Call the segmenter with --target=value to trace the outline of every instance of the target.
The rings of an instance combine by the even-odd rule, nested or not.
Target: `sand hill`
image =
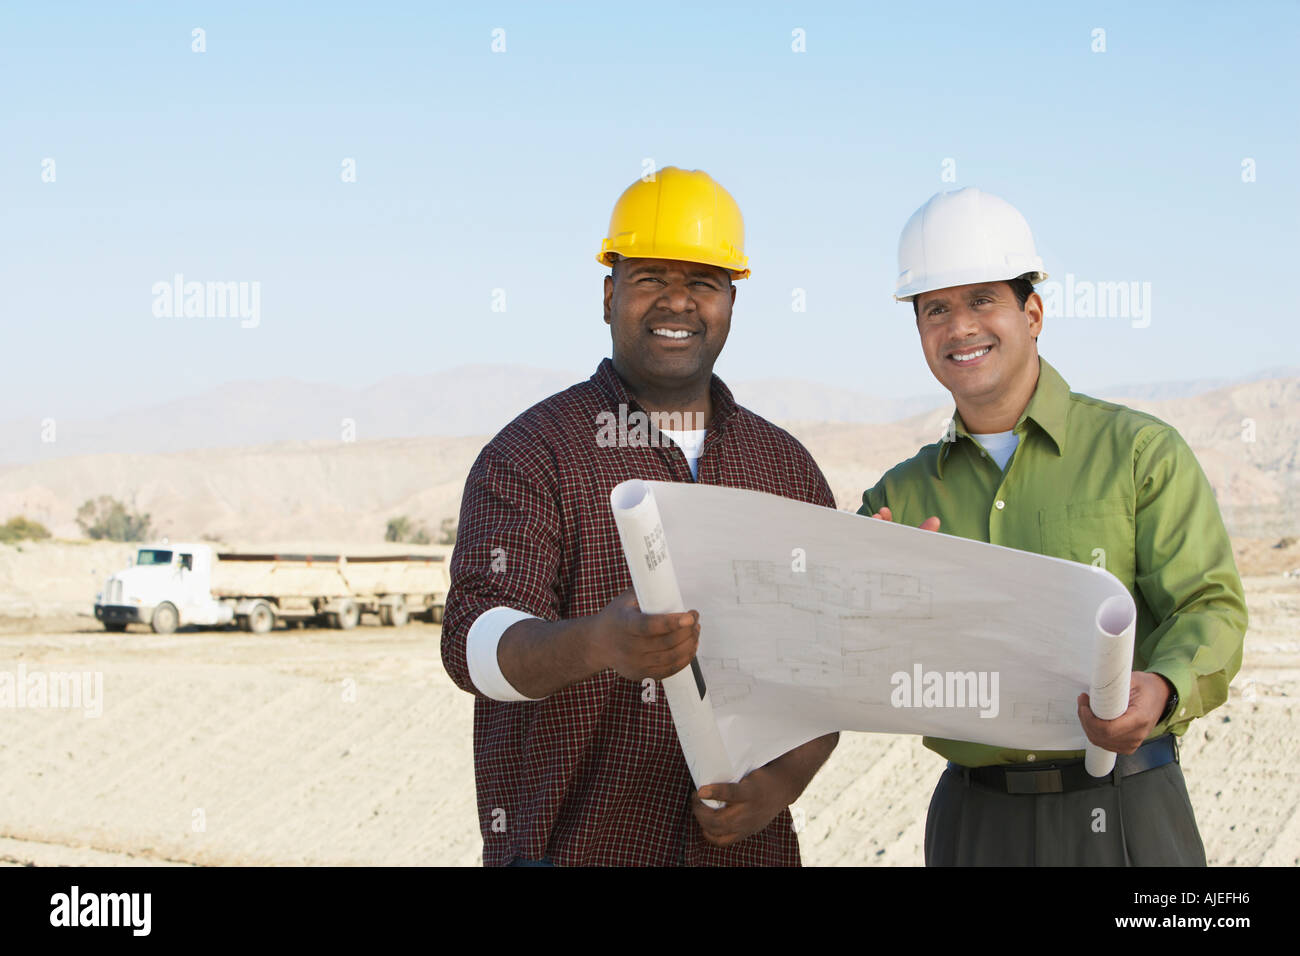
[[[57,536],[77,538],[76,510],[86,499],[107,493],[151,515],[157,532],[175,538],[215,537],[249,542],[300,539],[363,543],[381,540],[388,518],[405,514],[435,530],[442,518],[457,515],[465,475],[487,437],[402,438],[362,441],[283,442],[247,448],[207,449],[155,454],[106,454],[58,458],[0,469],[0,521],[19,513],[44,524]],[[1296,502],[1300,479],[1300,378],[1258,381],[1172,401],[1131,403],[1177,426],[1193,448],[1214,487],[1230,530],[1236,535],[1265,537],[1295,534],[1300,525]],[[784,423],[806,444],[825,472],[841,508],[856,508],[861,494],[884,470],[942,434],[950,405],[889,424]]]

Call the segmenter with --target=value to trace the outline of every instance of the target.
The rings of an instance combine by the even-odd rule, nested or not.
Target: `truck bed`
[[[320,598],[391,594],[417,595],[445,594],[449,586],[447,559],[440,555],[283,554],[279,553],[226,552],[218,554],[211,573],[211,592],[216,598],[255,596]]]

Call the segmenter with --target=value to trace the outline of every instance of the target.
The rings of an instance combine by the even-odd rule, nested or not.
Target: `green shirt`
[[[1072,392],[1058,372],[1042,359],[1035,393],[1014,427],[1021,440],[1003,473],[954,414],[948,436],[888,471],[864,496],[860,514],[869,515],[888,505],[894,521],[915,526],[934,514],[941,518],[941,532],[1106,568],[1130,590],[1137,608],[1134,668],[1160,674],[1172,683],[1180,699],[1171,717],[1153,727],[1152,736],[1184,733],[1190,722],[1227,700],[1229,683],[1240,667],[1247,616],[1242,586],[1213,492],[1192,452],[1173,427],[1147,414]],[[924,745],[956,763],[971,767],[1079,757],[1081,752],[1033,752],[927,737]]]

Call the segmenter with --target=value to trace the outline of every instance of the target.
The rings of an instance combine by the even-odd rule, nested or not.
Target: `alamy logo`
[[[148,936],[151,930],[151,893],[81,893],[78,885],[73,885],[68,893],[56,893],[51,898],[50,925],[57,927],[131,927],[134,936]]]
[[[1054,280],[1044,281],[1036,289],[1043,299],[1045,317],[1050,318],[1113,318],[1130,319],[1132,328],[1150,327],[1152,294],[1151,282],[1125,281],[1097,281],[1078,279],[1071,273],[1067,273],[1064,283]]]
[[[619,405],[617,415],[611,411],[603,411],[597,414],[595,422],[598,428],[596,436],[597,446],[602,448],[621,447],[657,447],[666,446],[667,438],[661,435],[661,431],[697,431],[706,429],[707,420],[704,412],[662,412],[648,413],[639,410],[630,411],[626,403]]]
[[[915,663],[911,673],[904,671],[895,672],[891,678],[891,705],[897,708],[979,708],[981,718],[995,718],[999,712],[999,672],[973,671],[924,671],[921,663]]]
[[[185,281],[183,274],[177,273],[171,282],[161,281],[154,283],[151,290],[154,297],[152,309],[154,316],[161,318],[240,318],[242,328],[256,328],[260,323],[260,281]]]
[[[73,709],[84,708],[84,717],[99,718],[103,711],[103,672],[49,672],[38,670],[28,670],[25,662],[20,661],[16,672],[0,671],[0,709]]]

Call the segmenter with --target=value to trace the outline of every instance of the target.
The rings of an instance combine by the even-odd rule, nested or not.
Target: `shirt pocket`
[[[1134,503],[1126,497],[1077,501],[1039,510],[1042,554],[1105,568],[1112,573],[1132,591],[1135,579],[1135,536]]]

